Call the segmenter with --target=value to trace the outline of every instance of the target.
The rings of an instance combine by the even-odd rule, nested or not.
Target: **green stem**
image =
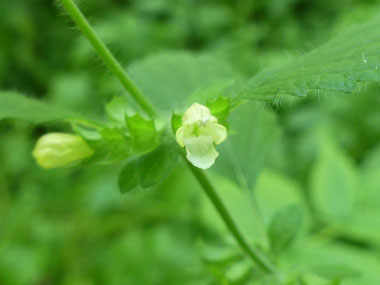
[[[226,225],[229,230],[236,240],[242,249],[251,259],[254,263],[259,265],[263,269],[269,273],[277,274],[278,273],[276,269],[272,263],[263,255],[255,249],[250,246],[244,238],[242,234],[233,220],[216,191],[205,175],[203,171],[195,167],[186,159],[185,155],[181,152],[182,156],[186,162],[187,165],[213,204]]]
[[[109,50],[97,35],[89,23],[76,5],[72,0],[60,0],[68,13],[92,45],[99,55],[119,80],[123,86],[130,94],[141,107],[151,118],[155,117],[156,113],[154,106],[151,103],[142,93],[136,86],[120,64]]]
[[[83,33],[91,43],[100,56],[105,62],[113,73],[118,77],[123,86],[143,109],[153,118],[157,113],[154,107],[150,102],[135,85],[121,66],[112,54],[98,37],[84,16],[76,5],[72,0],[61,0],[62,4]],[[250,247],[237,227],[231,217],[221,200],[203,172],[199,169],[194,167],[191,163],[187,161],[185,155],[181,152],[187,165],[214,205],[224,222],[243,250],[251,259],[256,264],[269,273],[277,273],[276,269],[269,260],[258,251]]]

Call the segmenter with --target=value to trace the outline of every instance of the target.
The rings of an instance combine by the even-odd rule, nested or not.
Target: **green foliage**
[[[110,284],[271,284],[292,285],[343,284],[379,284],[380,206],[379,185],[380,161],[379,88],[374,83],[379,82],[379,2],[358,0],[344,1],[317,0],[269,1],[169,1],[77,1],[96,31],[130,73],[136,84],[159,110],[159,117],[149,120],[98,60],[90,44],[72,26],[56,5],[47,5],[41,0],[31,1],[0,1],[0,89],[20,92],[0,91],[0,284]],[[228,140],[215,148],[220,152],[216,163],[206,174],[248,243],[273,262],[281,273],[279,277],[264,273],[248,258],[232,237],[198,183],[180,161],[178,147],[172,134],[181,124],[181,113],[195,102],[207,105],[219,122],[228,128]],[[74,168],[43,171],[36,166],[31,154],[38,138],[49,132],[68,132],[68,123],[95,151],[95,155]],[[297,98],[306,98],[290,106],[279,104]]]
[[[187,100],[188,96],[197,89],[214,81],[219,81],[224,80],[229,83],[232,78],[236,77],[236,74],[230,66],[224,62],[206,55],[198,55],[186,52],[173,52],[169,53],[165,52],[147,58],[139,62],[132,64],[128,69],[135,82],[160,110],[171,111],[187,107],[192,101]]]
[[[105,127],[99,131],[100,137],[97,136],[93,139],[87,139],[87,141],[90,146],[95,152],[93,156],[85,164],[96,164],[103,165],[112,164],[122,160],[133,154],[132,142],[131,138],[126,136],[123,132],[118,129],[114,128],[109,128]]]
[[[231,110],[231,104],[230,99],[225,97],[219,96],[213,96],[214,99],[207,102],[207,106],[210,110],[213,115],[217,118],[219,123],[225,125],[227,124],[227,119]]]
[[[302,208],[297,205],[292,205],[284,208],[279,211],[273,216],[268,228],[268,233],[272,249],[274,253],[280,253],[285,250],[289,248],[297,234],[301,226],[302,220]]]
[[[326,136],[321,135],[319,146],[319,152],[318,159],[311,174],[311,194],[316,207],[320,212],[338,219],[347,219],[352,213],[353,209],[358,193],[358,185],[355,170],[350,162]]]
[[[140,114],[136,114],[132,116],[126,116],[126,120],[128,129],[132,137],[132,148],[135,153],[144,153],[148,152],[155,147],[157,138],[155,126],[153,120],[149,119],[144,119]]]
[[[75,113],[69,110],[66,110],[55,106],[51,106],[33,99],[21,95],[15,92],[6,92],[2,91],[4,92],[0,92],[0,120],[9,118],[14,119],[20,119],[28,121],[36,124],[62,120],[76,119],[76,118],[80,119],[82,116]]]
[[[215,167],[220,172],[234,180],[243,187],[249,187],[251,190],[254,186],[259,172],[265,164],[268,155],[273,145],[279,137],[279,131],[275,117],[265,106],[252,103],[247,103],[237,108],[231,115],[228,120],[230,128],[227,142],[220,146],[221,155],[217,161]],[[225,102],[223,106],[227,107],[226,101],[221,101],[217,99],[220,102]]]
[[[267,69],[253,76],[245,87],[243,91],[238,95],[238,99],[273,101],[280,104],[285,96],[289,95],[297,97],[304,97],[310,95],[317,96],[327,94],[343,94],[357,92],[364,88],[363,84],[380,81],[379,69],[380,65],[379,53],[380,45],[380,22],[377,20],[365,25],[361,25],[352,29],[348,32],[339,35],[328,43],[297,58],[290,62],[280,66]]]
[[[168,176],[177,162],[179,153],[178,154],[177,146],[172,143],[164,143],[153,151],[136,159],[133,159],[128,162],[122,171],[119,177],[119,186],[122,193],[128,192],[138,187],[145,188],[153,186],[164,181]]]
[[[126,193],[135,189],[139,186],[139,179],[137,165],[137,161],[136,159],[132,159],[131,161],[126,164],[119,176],[119,188],[121,193]]]

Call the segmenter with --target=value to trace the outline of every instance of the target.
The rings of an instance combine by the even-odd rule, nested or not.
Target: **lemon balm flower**
[[[53,168],[69,166],[79,162],[84,159],[92,156],[94,152],[88,145],[80,136],[71,134],[59,133],[51,133],[43,136],[37,141],[33,154],[39,166],[43,168]]]
[[[206,106],[196,103],[195,103],[188,109],[187,109],[182,118],[182,126],[176,131],[176,138],[179,145],[186,148],[187,154],[187,159],[195,166],[199,168],[206,169],[212,166],[219,154],[215,149],[214,145],[222,143],[227,138],[227,131],[225,127],[217,123],[217,118],[214,117]]]

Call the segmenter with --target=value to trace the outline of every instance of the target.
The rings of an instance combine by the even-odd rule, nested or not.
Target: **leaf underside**
[[[324,45],[286,64],[279,66],[263,70],[251,78],[241,92],[237,95],[237,99],[242,99],[266,101],[277,103],[296,97],[343,94],[359,92],[369,83],[380,82],[380,76],[379,70],[380,66],[380,20],[364,25],[357,26],[349,31],[340,35]]]

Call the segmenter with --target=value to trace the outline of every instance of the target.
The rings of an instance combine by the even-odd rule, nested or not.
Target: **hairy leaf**
[[[349,31],[340,35],[324,45],[304,55],[299,57],[288,63],[277,67],[266,69],[252,77],[245,87],[237,97],[238,99],[259,100],[280,102],[284,99],[282,95],[289,95],[299,97],[304,97],[310,95],[331,94],[339,94],[350,93],[360,91],[363,83],[376,82],[380,81],[380,20],[364,25],[357,26]]]

